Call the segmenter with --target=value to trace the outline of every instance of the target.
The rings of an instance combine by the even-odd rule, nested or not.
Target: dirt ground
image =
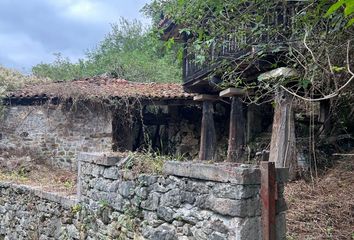
[[[20,167],[12,170],[12,171],[5,170],[4,168],[0,168],[0,181],[17,183],[35,187],[39,187],[46,191],[51,192],[55,192],[61,195],[68,196],[76,194],[76,189],[77,173],[60,169],[56,169],[49,166],[43,165],[38,165],[36,166],[31,166],[31,169]]]
[[[288,240],[317,240],[321,239],[346,240],[354,240],[354,156],[347,156],[340,159],[335,163],[334,167],[328,170],[316,180],[306,182],[302,180],[290,183],[287,185],[285,193],[289,209],[287,213]]]

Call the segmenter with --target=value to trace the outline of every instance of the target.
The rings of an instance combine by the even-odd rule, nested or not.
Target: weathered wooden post
[[[276,208],[277,192],[276,175],[275,162],[261,162],[261,192],[262,214],[262,232],[263,240],[276,240]]]
[[[199,160],[215,160],[216,144],[216,136],[214,120],[213,116],[214,112],[213,102],[218,99],[218,96],[212,95],[206,95],[198,95],[194,97],[194,101],[203,101],[203,111],[201,129],[201,136],[199,156]]]
[[[294,179],[296,177],[297,165],[297,156],[295,132],[294,114],[292,107],[293,97],[281,87],[278,87],[275,94],[275,106],[273,122],[270,152],[269,161],[275,163],[276,168],[289,168],[289,175],[290,179]],[[294,69],[282,67],[262,74],[257,78],[263,81],[267,80],[281,78],[279,79],[293,78],[299,75],[297,73]]]
[[[327,100],[320,101],[320,107],[319,122],[323,124],[321,128],[321,134],[323,135],[327,135],[330,131],[331,126],[330,115],[330,99],[325,99]]]
[[[239,161],[242,155],[244,150],[245,140],[245,118],[243,110],[242,102],[240,101],[239,96],[245,95],[245,91],[242,89],[233,88],[229,88],[219,93],[220,97],[230,97],[231,99],[230,125],[229,130],[228,150],[227,155],[227,161]]]
[[[292,97],[288,93],[283,90],[279,89],[276,93],[275,100],[274,120],[273,121],[272,133],[270,151],[269,161],[274,162],[276,167],[281,168],[285,167],[289,168],[289,173],[290,179],[294,179],[296,177],[297,165],[297,155],[296,144],[295,131],[294,114],[292,108]]]

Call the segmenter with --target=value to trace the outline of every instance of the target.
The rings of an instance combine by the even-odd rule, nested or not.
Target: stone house
[[[200,103],[193,100],[193,94],[186,93],[180,84],[135,83],[124,80],[105,77],[96,77],[80,80],[76,80],[69,82],[59,82],[28,86],[10,94],[4,100],[6,106],[2,117],[0,129],[0,148],[2,157],[21,156],[30,156],[36,159],[41,159],[53,165],[71,169],[76,169],[76,157],[79,152],[133,151],[142,149],[151,148],[165,154],[180,154],[192,159],[198,155],[202,114]],[[217,124],[218,142],[221,148],[226,145],[227,127],[226,122],[228,118],[226,109],[228,105],[221,103],[216,105],[215,120]]]

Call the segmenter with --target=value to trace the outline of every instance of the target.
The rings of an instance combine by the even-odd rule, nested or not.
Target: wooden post
[[[245,138],[245,122],[244,115],[242,107],[242,103],[238,97],[232,97],[230,120],[229,134],[228,149],[227,160],[230,161],[240,161],[240,159],[242,155],[244,150]]]
[[[219,93],[221,97],[231,97],[231,109],[230,116],[229,137],[228,144],[227,161],[239,161],[243,153],[245,142],[245,118],[243,110],[242,103],[239,98],[239,96],[245,94],[244,90],[240,89],[233,88],[229,88]]]
[[[269,161],[274,162],[276,167],[281,168],[285,167],[289,169],[289,178],[294,180],[296,176],[297,166],[297,161],[296,142],[295,133],[294,114],[292,108],[292,97],[288,93],[281,89],[276,92],[275,101],[276,105],[275,107],[273,123],[272,132],[270,151]]]
[[[246,126],[247,126],[246,132],[247,130],[246,142],[249,143],[254,136],[254,129],[255,125],[254,123],[256,120],[254,114],[255,116],[254,104],[250,104],[247,109],[247,122]]]
[[[194,97],[195,102],[196,101],[203,101],[203,111],[201,129],[201,136],[199,156],[199,160],[214,160],[215,156],[216,148],[216,134],[213,115],[214,113],[213,105],[213,101],[217,99],[215,96],[209,95],[199,95]]]
[[[322,135],[327,135],[330,131],[331,126],[330,117],[330,101],[329,99],[325,99],[327,100],[320,101],[320,110],[319,119],[317,120],[323,124],[320,131]]]
[[[261,162],[261,192],[262,214],[262,232],[263,240],[276,240],[276,202],[277,196],[276,181],[276,177],[275,162]]]

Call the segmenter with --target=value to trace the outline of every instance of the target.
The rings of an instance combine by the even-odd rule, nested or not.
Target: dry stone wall
[[[62,106],[48,105],[40,106],[8,106],[5,110],[3,119],[1,120],[0,133],[0,157],[25,156],[42,159],[50,163],[55,166],[72,169],[76,169],[76,158],[79,152],[106,151],[110,151],[112,147],[112,124],[111,115],[107,112],[100,111],[99,108],[93,109],[89,106],[82,106],[78,109],[69,107],[67,109]]]
[[[125,169],[121,169],[119,159],[91,153],[92,154],[80,154],[78,199],[67,199],[26,187],[0,183],[0,239],[111,239],[192,240],[225,240],[229,239],[236,240],[261,239],[261,207],[259,194],[260,190],[260,172],[258,168],[247,165],[238,166],[228,165],[211,165],[200,163],[187,163],[169,162],[164,165],[164,175],[137,175]],[[279,186],[277,206],[277,239],[285,239],[285,214],[286,206],[283,196],[283,183],[286,177],[282,170],[278,170],[278,182]]]
[[[39,189],[33,188],[27,186],[4,183],[0,183],[0,240],[27,240],[48,239],[52,240],[57,239],[79,239],[79,234],[78,227],[80,226],[79,219],[75,206],[79,206],[76,198],[63,197],[57,194],[44,192]]]

